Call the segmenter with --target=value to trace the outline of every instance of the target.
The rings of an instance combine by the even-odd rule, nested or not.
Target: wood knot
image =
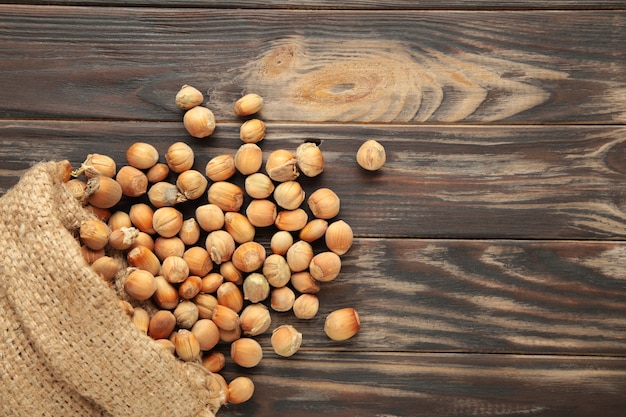
[[[539,105],[550,99],[550,93],[541,88],[535,80],[567,78],[567,74],[505,59],[499,59],[462,51],[447,55],[435,50],[427,50],[400,43],[366,40],[306,39],[299,36],[276,41],[265,53],[245,67],[237,83],[261,93],[265,99],[264,114],[265,119],[312,121],[404,122],[425,122],[491,121],[507,119]]]
[[[626,142],[619,142],[614,144],[607,151],[605,157],[605,163],[607,167],[615,172],[622,174],[626,174]]]
[[[301,100],[301,104],[306,105],[314,104],[327,105],[349,104],[376,96],[381,88],[385,88],[383,76],[376,71],[368,70],[366,64],[361,62],[336,64],[307,74],[301,78],[292,96],[297,100]]]
[[[281,45],[269,51],[261,61],[261,66],[260,73],[269,78],[274,78],[279,76],[283,73],[290,70],[292,67],[297,65],[297,60],[301,49],[298,44],[289,43],[291,44]]]

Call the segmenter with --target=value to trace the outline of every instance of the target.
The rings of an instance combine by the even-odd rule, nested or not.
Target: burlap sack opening
[[[81,256],[75,233],[81,222],[92,216],[75,199],[63,184],[57,162],[49,162],[36,165],[25,173],[18,184],[0,199],[0,408],[2,416],[168,416],[214,416],[225,397],[218,380],[200,365],[180,361],[135,327],[120,307],[115,292],[94,273]]]

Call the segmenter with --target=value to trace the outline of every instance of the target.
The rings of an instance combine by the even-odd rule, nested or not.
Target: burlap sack
[[[80,224],[90,216],[63,185],[57,162],[40,163],[27,171],[18,184],[0,199],[0,415],[5,416],[152,416],[165,417],[214,416],[225,396],[216,378],[198,364],[183,363],[136,328],[120,307],[115,292],[94,273],[81,256],[75,233]]]

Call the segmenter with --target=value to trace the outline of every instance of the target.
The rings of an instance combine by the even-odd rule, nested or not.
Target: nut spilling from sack
[[[127,147],[125,165],[118,169],[115,161],[106,155],[90,154],[68,183],[76,197],[98,217],[80,226],[80,240],[84,257],[96,273],[112,285],[118,280],[129,299],[119,301],[137,327],[183,361],[196,361],[216,375],[224,368],[227,358],[215,348],[221,344],[230,344],[230,360],[242,368],[256,367],[263,358],[263,348],[255,336],[271,332],[271,347],[279,357],[295,355],[307,338],[292,325],[273,325],[271,312],[291,312],[299,319],[308,320],[316,317],[320,304],[317,294],[323,284],[334,280],[340,275],[343,257],[353,245],[353,232],[349,224],[338,217],[341,206],[340,197],[331,188],[321,187],[307,195],[300,181],[301,176],[313,178],[324,172],[325,159],[318,145],[304,142],[293,150],[281,149],[270,152],[265,160],[259,143],[266,135],[265,123],[254,116],[262,109],[263,99],[250,93],[234,103],[234,113],[240,117],[251,117],[243,122],[240,129],[241,144],[235,152],[211,157],[202,172],[194,168],[197,161],[193,149],[183,142],[173,143],[162,156],[150,143],[136,142]],[[203,138],[212,134],[215,128],[214,114],[202,105],[204,98],[197,89],[185,85],[176,96],[176,103],[184,112],[184,126],[192,137]],[[327,315],[323,330],[331,340],[341,341],[354,337],[360,329],[360,319],[355,309],[346,306]],[[228,383],[219,376],[229,403],[240,403],[252,398],[255,386],[249,377],[239,376]],[[357,162],[369,170],[379,169],[384,162],[384,148],[369,142],[375,153],[362,148]],[[256,239],[259,230],[270,235],[264,245]],[[196,202],[189,216],[190,202]],[[184,203],[187,210],[178,209]]]

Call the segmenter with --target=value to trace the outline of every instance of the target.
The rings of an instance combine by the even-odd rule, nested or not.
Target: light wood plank
[[[626,119],[626,83],[623,78],[626,67],[622,47],[626,42],[626,11],[565,11],[557,12],[391,11],[269,10],[189,9],[38,7],[7,5],[0,8],[6,30],[0,33],[0,77],[3,83],[0,116],[4,118],[37,118],[177,120],[173,96],[181,84],[191,84],[208,93],[209,104],[220,121],[234,120],[231,105],[244,92],[257,92],[267,99],[262,115],[267,121],[340,121],[390,123],[452,122],[579,123],[623,123]]]
[[[342,199],[341,217],[353,225],[356,234],[365,237],[585,239],[623,239],[626,235],[626,162],[624,140],[626,130],[620,126],[595,127],[589,126],[478,126],[456,127],[452,126],[300,125],[268,123],[267,138],[260,143],[266,158],[271,150],[282,148],[293,150],[305,140],[319,140],[327,162],[326,170],[319,178],[302,180],[308,193],[321,186],[331,187]],[[1,192],[16,183],[23,171],[36,162],[49,159],[69,159],[76,167],[92,152],[110,154],[122,166],[125,162],[125,150],[133,142],[139,140],[151,142],[164,154],[170,144],[180,140],[191,144],[197,153],[196,168],[202,171],[211,157],[224,153],[234,154],[241,143],[238,137],[238,124],[219,124],[215,135],[203,141],[189,137],[180,122],[164,123],[6,121],[0,123]],[[387,148],[388,164],[378,173],[367,173],[356,165],[355,154],[361,141],[375,137]],[[237,176],[234,181],[243,184],[243,176]]]

